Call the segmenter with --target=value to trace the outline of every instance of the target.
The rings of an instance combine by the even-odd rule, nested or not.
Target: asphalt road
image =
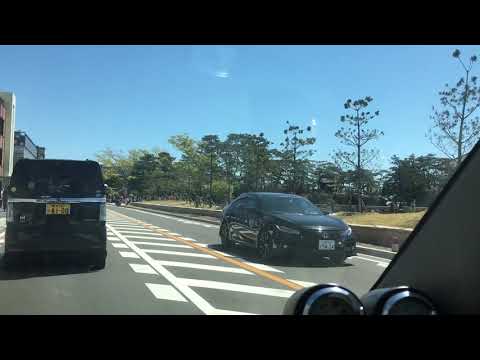
[[[126,208],[108,207],[108,253],[106,269],[98,271],[92,271],[74,266],[58,266],[40,267],[36,265],[10,274],[0,269],[0,314],[224,314],[280,314],[287,299],[296,289],[320,283],[333,282],[347,287],[360,296],[367,292],[388,264],[388,260],[365,255],[349,258],[343,266],[332,266],[325,261],[308,259],[277,259],[268,264],[260,264],[251,250],[240,248],[225,253],[219,244],[218,226],[140,210]],[[0,256],[3,255],[3,239],[0,234]]]

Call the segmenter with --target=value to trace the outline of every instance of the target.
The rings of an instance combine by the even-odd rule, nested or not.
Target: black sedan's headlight
[[[344,236],[349,237],[352,235],[352,230],[350,226],[347,226],[347,228],[343,233]]]

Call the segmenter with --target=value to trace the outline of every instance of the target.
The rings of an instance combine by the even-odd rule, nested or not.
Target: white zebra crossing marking
[[[284,272],[275,268],[271,267],[267,265],[257,263],[249,262],[244,262],[245,264],[253,266],[261,270],[272,272],[284,273]]]
[[[123,234],[132,234],[147,235],[145,234],[155,235],[155,232],[149,230],[141,231],[119,230],[117,230]]]
[[[183,302],[187,302],[187,301],[172,285],[158,284],[146,283],[147,288],[148,288],[157,299],[168,300],[178,301]]]
[[[155,236],[157,237],[150,236],[132,235],[123,235],[127,238],[132,239],[141,239],[152,240],[167,241],[172,242],[176,242],[176,240],[163,237],[161,237]]]
[[[139,264],[129,263],[130,267],[137,273],[146,274],[157,274],[157,273],[151,266],[144,264]]]
[[[120,242],[116,243],[112,243],[111,245],[115,248],[121,248],[125,249],[127,248],[128,250],[128,246],[127,245]]]
[[[141,230],[145,229],[145,227],[140,225],[114,225],[115,228],[119,230]]]
[[[191,249],[191,247],[187,245],[173,244],[166,244],[158,242],[148,242],[136,241],[132,241],[134,244],[139,245],[161,246],[165,247],[180,248],[184,248]]]
[[[215,281],[181,278],[177,279],[187,286],[215,289],[222,290],[227,290],[235,292],[239,292],[255,294],[288,298],[295,292],[291,290],[278,289],[247,285]]]
[[[176,251],[158,250],[142,249],[142,251],[149,254],[152,253],[170,255],[180,256],[195,257],[204,258],[215,259],[215,257],[207,254],[193,253],[182,252]]]
[[[234,267],[218,266],[199,264],[195,263],[181,262],[174,261],[158,260],[157,262],[164,266],[170,266],[177,267],[190,268],[202,270],[208,270],[224,272],[237,273],[243,274],[254,275],[254,274],[246,270],[239,268]]]
[[[155,260],[139,248],[134,244],[129,241],[126,237],[112,228],[114,232],[124,242],[129,245],[131,249],[137,252],[143,260],[144,260],[150,265],[161,275],[168,281],[172,284],[187,298],[199,309],[204,313],[208,315],[212,315],[216,314],[216,310],[211,304],[190,288],[186,286],[179,282],[175,276],[164,267],[156,262]]]
[[[139,257],[135,252],[127,251],[121,251],[119,252],[122,257],[129,258],[139,258]]]
[[[189,237],[182,237],[184,236],[180,237],[185,240],[187,240],[195,242],[198,241],[194,239]]]

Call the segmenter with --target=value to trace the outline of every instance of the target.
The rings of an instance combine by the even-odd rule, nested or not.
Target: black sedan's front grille
[[[302,234],[305,239],[309,239],[317,241],[320,240],[337,240],[341,239],[342,235],[342,231],[338,230],[320,230],[322,231],[314,230],[306,230],[302,232]]]
[[[342,235],[342,231],[332,230],[325,231],[311,230],[303,230],[301,236],[301,240],[296,242],[295,247],[305,249],[318,249],[319,244],[319,240],[333,240],[337,241],[341,239]]]

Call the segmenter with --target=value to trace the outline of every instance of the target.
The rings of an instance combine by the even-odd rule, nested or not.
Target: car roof
[[[88,160],[83,160],[63,159],[21,159],[16,163],[25,162],[40,162],[44,163],[53,162],[60,162],[79,163],[84,163],[86,162],[99,164],[96,161],[87,159]]]

